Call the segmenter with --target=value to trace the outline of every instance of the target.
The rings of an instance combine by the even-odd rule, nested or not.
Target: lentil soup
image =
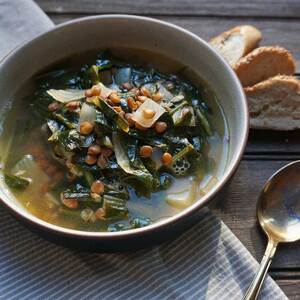
[[[223,112],[213,92],[192,71],[169,59],[149,53],[127,49],[113,49],[96,54],[79,55],[59,63],[33,78],[11,102],[2,125],[0,142],[3,179],[19,201],[34,215],[50,223],[77,230],[98,231],[117,231],[141,227],[173,215],[190,205],[210,190],[222,175],[227,161],[229,135]]]

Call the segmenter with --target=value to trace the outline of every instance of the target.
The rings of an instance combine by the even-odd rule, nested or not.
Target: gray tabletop
[[[291,50],[297,61],[297,72],[300,73],[300,46],[299,42],[300,22],[300,0],[273,1],[269,0],[264,1],[256,0],[248,1],[244,0],[218,1],[190,0],[181,1],[175,0],[148,1],[144,0],[137,1],[123,0],[88,0],[84,1],[78,0],[37,0],[37,2],[46,12],[55,23],[60,23],[75,18],[92,14],[113,13],[124,13],[148,15],[177,24],[193,32],[206,39],[226,29],[239,24],[248,23],[256,26],[263,31],[263,44],[268,45],[280,44]],[[221,201],[214,203],[214,210],[259,261],[262,256],[266,241],[256,224],[255,209],[256,199],[265,180],[277,169],[292,160],[300,158],[300,132],[286,133],[276,133],[269,131],[256,131],[252,130],[250,136],[245,155],[236,175]],[[300,244],[285,246],[280,246],[271,268],[271,274],[290,299],[300,299],[300,257],[299,252]]]

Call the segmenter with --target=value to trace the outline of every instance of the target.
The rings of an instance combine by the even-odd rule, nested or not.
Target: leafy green
[[[47,91],[46,90],[51,88],[56,89],[81,89],[80,79],[78,75],[78,74],[80,70],[75,68],[66,68],[68,69],[63,69],[55,70],[36,76],[36,81],[43,91]]]
[[[132,228],[139,228],[147,226],[151,224],[151,219],[149,218],[144,218],[138,217],[140,218],[135,218],[131,220],[130,219],[130,224]]]
[[[109,218],[107,219],[114,218],[123,218],[127,216],[128,214],[128,210],[126,206],[126,200],[125,200],[121,198],[108,195],[104,195],[103,198],[103,206],[105,213],[105,218]]]
[[[182,136],[174,135],[175,134],[170,132],[165,134],[164,137],[166,139],[173,150],[180,150],[190,144],[187,138]]]
[[[139,163],[138,150],[138,141],[132,139],[128,141],[130,142],[125,143],[127,144],[127,153],[129,161],[132,166],[137,166],[137,168]]]
[[[104,136],[100,139],[100,144],[110,149],[113,149],[113,145],[111,140],[109,136],[106,135]]]
[[[201,125],[208,136],[210,136],[212,135],[212,131],[209,123],[204,113],[200,108],[201,107],[196,107],[198,108],[195,108],[196,115]]]
[[[28,186],[30,184],[30,180],[21,176],[12,175],[12,174],[5,173],[4,176],[5,182],[12,190],[21,191],[25,190]]]
[[[168,173],[162,173],[159,177],[160,189],[166,190],[167,189],[172,185],[173,179]]]
[[[100,82],[102,80],[100,79],[101,75],[100,72],[108,69],[112,68],[113,65],[111,61],[109,60],[97,60],[97,65],[92,65],[89,70],[88,73],[91,80],[93,84],[96,84]]]
[[[94,181],[94,177],[92,173],[89,171],[84,170],[83,173],[85,180],[89,187],[91,186]]]
[[[153,177],[150,173],[145,167],[141,161],[137,160],[133,163],[135,164],[130,164],[130,160],[128,156],[128,148],[125,141],[124,136],[120,134],[115,132],[114,134],[113,132],[113,142],[115,154],[117,161],[119,165],[124,171],[126,173],[133,176],[136,180],[143,184],[143,185],[147,191],[151,191],[153,186]],[[129,144],[128,142],[127,145]]]
[[[138,139],[139,140],[145,144],[149,145],[153,147],[157,147],[166,150],[168,149],[168,146],[165,140],[164,136],[157,136],[156,132],[153,130],[149,130],[141,132],[141,131],[131,128],[129,129],[128,135],[132,138]]]
[[[56,120],[50,119],[46,121],[48,122],[47,123],[49,130],[50,128],[51,133],[53,134],[58,131],[62,129],[62,127]]]
[[[111,130],[112,127],[110,125],[105,116],[101,111],[97,110],[96,113],[96,121],[95,119],[96,124],[97,124],[102,127],[103,127],[108,130]]]
[[[63,198],[68,199],[76,199],[79,201],[84,201],[89,199],[90,197],[90,189],[87,187],[80,185],[82,184],[77,183],[72,187],[69,188],[63,192]]]
[[[19,159],[11,169],[11,174],[14,175],[20,176],[24,178],[30,178],[30,181],[34,182],[36,186],[37,185],[41,187],[45,185],[49,182],[49,178],[40,167],[36,161],[34,159],[32,155],[27,154],[23,156],[20,160]]]
[[[180,109],[175,111],[172,115],[173,122],[174,126],[177,126],[184,125],[185,122],[186,124],[186,120],[191,118],[191,113],[189,109],[188,110],[188,106],[185,106]]]
[[[115,122],[119,129],[120,129],[125,132],[128,132],[129,130],[129,126],[126,120],[120,115],[107,103],[104,100],[100,99],[100,108],[104,114],[108,119],[112,119]]]
[[[191,143],[196,151],[200,153],[202,151],[203,143],[200,137],[198,136],[193,137],[191,139]]]
[[[151,219],[143,217],[137,217],[132,219],[127,223],[121,222],[113,224],[110,224],[108,227],[108,231],[111,232],[115,232],[127,230],[131,229],[140,228],[150,225],[152,223]]]
[[[110,190],[104,193],[106,194],[106,195],[115,197],[126,200],[129,200],[129,195],[127,191],[120,191]]]
[[[64,206],[60,206],[59,209],[59,213],[66,217],[75,218],[80,218],[80,210],[78,210],[70,209]]]
[[[180,110],[186,106],[187,106],[189,105],[187,101],[185,101],[181,102],[179,105],[175,106],[170,112],[169,110],[169,113],[172,117],[174,113]]]
[[[37,78],[37,88],[34,97],[30,99],[31,107],[47,124],[52,134],[49,140],[53,142],[54,153],[59,160],[67,166],[69,173],[77,175],[74,181],[66,187],[62,185],[56,194],[68,199],[76,198],[79,202],[79,209],[73,210],[64,207],[60,207],[61,214],[80,219],[80,210],[85,209],[90,209],[94,215],[96,210],[102,207],[105,212],[104,220],[97,221],[102,227],[113,222],[109,220],[127,218],[129,213],[126,204],[132,193],[148,197],[151,193],[168,189],[172,185],[174,178],[188,174],[196,174],[204,165],[205,160],[202,151],[207,142],[207,136],[213,133],[207,117],[209,110],[204,101],[206,95],[196,87],[174,75],[162,74],[151,68],[140,67],[133,64],[124,63],[114,58],[107,59],[107,53],[102,53],[81,67],[75,67],[50,72]],[[136,90],[131,90],[122,84],[128,83],[133,87],[145,87],[152,93],[162,93],[161,105],[164,110],[163,114],[159,116],[158,120],[166,123],[168,128],[162,133],[157,133],[154,126],[150,126],[145,132],[129,126],[122,114],[117,112],[106,100],[112,92],[117,92],[121,99],[119,105],[125,113],[133,113],[127,102],[128,97],[136,97]],[[107,159],[107,166],[100,168],[97,163],[91,165],[86,163],[86,159],[90,146],[95,144],[100,146],[103,151],[96,159],[102,159],[108,148],[113,150]],[[150,224],[151,220],[147,218],[136,218],[108,225],[108,231],[116,231],[142,227]],[[54,100],[46,91],[50,93],[56,100],[65,102],[80,96],[81,112],[74,111],[61,104],[55,112],[49,112],[48,105]],[[183,174],[175,173],[172,167],[165,167],[160,160],[164,151],[172,154],[174,163],[186,165],[187,172]],[[78,130],[82,121],[93,123],[94,129],[92,133],[82,137]],[[83,91],[91,88],[96,83],[101,91],[100,95],[87,98],[82,102]],[[98,197],[91,193],[91,186],[96,179],[104,183],[104,192]],[[148,158],[141,158],[139,152],[141,145],[151,145],[154,153]],[[13,176],[21,174],[21,180],[28,176],[31,180],[37,181],[26,173],[16,173],[12,170]],[[84,114],[84,107],[89,108],[90,114]],[[48,181],[48,176],[43,174]],[[136,110],[134,116],[136,121]]]
[[[61,114],[57,113],[53,113],[53,117],[58,121],[64,125],[68,128],[71,129],[75,129],[76,127],[76,125],[72,122],[69,121],[68,118],[67,118]]]
[[[194,147],[190,144],[189,144],[186,146],[181,150],[173,156],[173,163],[174,163],[178,160],[185,156],[192,151],[195,151]]]
[[[93,84],[96,84],[100,82],[99,75],[99,69],[96,65],[92,65],[89,70],[89,75],[91,80]]]
[[[61,144],[59,145],[62,145],[66,151],[73,151],[78,148],[80,148],[81,143],[80,136],[80,135],[78,131],[74,129],[70,129],[72,130],[68,130],[60,131],[57,137],[57,142]]]

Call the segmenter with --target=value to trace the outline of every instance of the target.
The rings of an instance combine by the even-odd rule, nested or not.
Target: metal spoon
[[[272,176],[268,179],[260,195],[257,206],[257,215],[261,226],[268,238],[268,244],[259,269],[247,291],[243,299],[246,300],[250,300],[257,299],[260,290],[277,247],[278,243],[294,242],[300,239],[300,159],[287,165],[280,169]]]

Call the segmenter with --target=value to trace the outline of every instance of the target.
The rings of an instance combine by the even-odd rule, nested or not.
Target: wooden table
[[[150,1],[144,0],[133,1],[129,0],[37,0],[39,4],[56,24],[75,18],[97,14],[120,13],[146,15],[161,19],[181,26],[197,34],[202,38],[207,39],[227,29],[240,24],[251,24],[258,27],[263,33],[264,38],[262,44],[267,45],[279,44],[292,51],[297,61],[297,70],[300,74],[300,0],[250,0],[222,0],[218,1],[204,0],[154,0]],[[255,212],[256,200],[264,182],[273,172],[287,163],[300,157],[300,132],[283,132],[259,131],[251,130],[245,154],[238,170],[228,190],[224,195],[223,200],[218,202],[213,209],[232,230],[257,260],[261,259],[266,244],[266,240],[257,225]],[[280,246],[272,265],[270,273],[290,299],[300,299],[300,243],[296,244]]]

